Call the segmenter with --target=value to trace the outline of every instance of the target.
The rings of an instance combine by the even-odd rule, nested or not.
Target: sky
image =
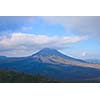
[[[100,17],[98,16],[1,16],[0,19],[0,56],[17,57],[27,56],[31,55],[40,50],[44,48],[52,48],[56,49],[65,54],[69,56],[78,58],[87,59],[99,59],[100,57],[100,52],[99,54],[100,48],[100,38],[99,40],[100,34]]]

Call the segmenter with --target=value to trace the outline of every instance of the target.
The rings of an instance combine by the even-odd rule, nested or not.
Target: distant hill
[[[0,59],[6,59],[8,57],[4,56],[0,56]]]
[[[86,59],[85,61],[89,63],[96,64],[100,64],[100,59]]]

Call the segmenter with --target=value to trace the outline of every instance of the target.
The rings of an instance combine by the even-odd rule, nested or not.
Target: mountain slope
[[[33,61],[45,63],[56,64],[60,64],[71,65],[85,67],[96,68],[100,69],[100,65],[98,64],[92,64],[80,59],[73,58],[69,56],[67,56],[54,49],[49,48],[45,48],[41,50],[35,54],[34,54],[29,58],[33,59]]]
[[[65,55],[56,50],[57,49],[45,48],[41,50],[35,54],[32,55],[31,57],[34,58],[36,60],[37,59],[37,60],[40,60],[40,61],[47,62],[48,64],[49,62],[55,62],[56,63],[56,61],[53,61],[53,57],[54,59],[60,59],[60,60],[63,59],[63,60],[67,60],[67,61],[84,62],[86,61],[80,60],[80,59],[73,58]],[[61,59],[60,58],[61,58]]]
[[[23,72],[27,74],[36,75],[40,74],[39,75],[50,78],[56,80],[68,82],[69,81],[75,81],[73,82],[86,80],[93,79],[99,79],[100,75],[100,64],[89,64],[85,62],[82,60],[77,59],[67,56],[64,55],[58,52],[57,50],[53,49],[45,48],[36,53],[31,56],[27,57],[15,58],[9,58],[1,60],[0,61],[0,69],[10,70],[19,72]]]

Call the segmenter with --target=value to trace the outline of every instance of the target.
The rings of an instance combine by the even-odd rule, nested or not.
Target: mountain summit
[[[49,48],[45,48],[41,50],[35,54],[32,55],[32,59],[33,57],[36,61],[37,60],[41,62],[50,63],[63,63],[67,61],[71,61],[80,62],[84,62],[84,61],[79,59],[73,58],[69,56],[67,56],[61,53],[55,49]]]
[[[37,56],[35,55],[40,56],[45,56],[43,57],[49,56],[53,56],[53,55],[57,56],[61,53],[59,52],[55,49],[49,48],[45,48],[41,50],[32,56]]]

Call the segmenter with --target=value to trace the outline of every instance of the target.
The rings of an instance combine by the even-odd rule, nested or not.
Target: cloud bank
[[[40,35],[31,34],[21,33],[14,33],[8,36],[6,35],[2,36],[2,38],[0,40],[0,55],[4,54],[2,55],[15,56],[23,56],[31,54],[35,51],[46,47],[59,49],[63,49],[68,47],[68,44],[71,44],[79,42],[87,38],[83,36],[56,36]]]

